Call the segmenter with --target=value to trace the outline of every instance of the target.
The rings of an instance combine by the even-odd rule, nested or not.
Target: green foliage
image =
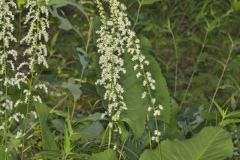
[[[74,101],[76,101],[81,97],[82,93],[81,86],[80,84],[76,84],[74,80],[75,79],[71,79],[71,77],[67,82],[66,84],[65,81],[62,85],[62,87],[68,89],[70,91],[74,98]]]
[[[131,60],[131,56],[126,54],[125,57],[126,64],[125,69],[126,67],[127,71],[126,75],[122,78],[122,82],[123,86],[126,91],[124,96],[126,101],[126,105],[128,106],[128,110],[127,111],[123,113],[122,117],[123,121],[127,122],[136,137],[136,138],[140,138],[142,135],[145,129],[145,123],[147,115],[147,110],[148,104],[145,100],[141,99],[141,96],[144,90],[142,86],[142,83],[136,78],[135,73],[133,69],[134,64]]]
[[[167,84],[165,79],[162,73],[158,63],[157,62],[152,56],[148,56],[147,59],[149,60],[150,64],[149,69],[152,74],[153,74],[153,78],[155,79],[157,83],[156,84],[156,91],[155,96],[161,105],[162,104],[164,107],[164,109],[161,114],[161,118],[164,123],[164,124],[168,125],[172,125],[174,124],[170,124],[171,120],[175,117],[171,117],[172,112],[173,108],[172,104],[171,103],[171,98],[169,93]]]
[[[141,157],[140,160],[149,160],[147,159],[156,160],[211,160],[218,160],[232,157],[233,151],[233,146],[231,140],[231,135],[223,129],[219,128],[209,127],[205,127],[201,132],[190,139],[182,141],[176,140],[174,141],[166,140],[160,143],[160,145],[153,151],[145,151]]]
[[[161,0],[142,0],[140,3],[143,5],[148,5],[152,4],[156,2],[159,2]]]
[[[42,140],[43,144],[43,150],[49,151],[57,151],[58,149],[58,148],[54,140],[54,136],[51,132],[47,124],[48,118],[49,113],[48,108],[45,104],[36,102],[35,105],[35,107],[37,114],[38,115],[41,129]]]
[[[116,153],[114,150],[105,150],[105,151],[100,153],[94,154],[91,156],[89,160],[117,160]]]
[[[24,121],[13,122],[6,135],[9,143],[5,144],[1,136],[4,130],[0,129],[0,160],[19,160],[36,159],[57,160],[186,160],[236,160],[240,159],[240,60],[240,0],[224,0],[220,1],[208,0],[174,0],[170,1],[164,0],[121,0],[127,7],[127,13],[133,25],[133,29],[141,41],[141,49],[150,63],[147,69],[151,72],[153,77],[156,81],[156,90],[153,94],[156,98],[157,103],[162,104],[164,108],[160,117],[156,120],[161,131],[160,142],[155,144],[151,140],[151,133],[154,132],[155,118],[148,115],[148,100],[141,99],[143,88],[142,82],[136,78],[136,73],[133,69],[134,63],[128,53],[124,54],[124,65],[127,71],[125,75],[121,77],[121,83],[124,88],[124,96],[128,110],[123,112],[119,126],[123,134],[119,135],[113,130],[109,136],[108,118],[101,117],[108,107],[103,98],[104,90],[95,84],[100,72],[96,43],[97,36],[96,31],[100,28],[99,14],[95,3],[91,0],[49,0],[49,6],[51,27],[49,31],[50,36],[48,61],[49,69],[37,68],[39,76],[36,76],[36,83],[41,82],[48,84],[49,94],[37,93],[42,96],[43,103],[30,103],[28,109],[24,104],[15,110],[25,114],[26,125],[25,144],[23,152],[19,146],[22,142],[22,138],[16,139],[17,130],[25,126]],[[14,27],[18,42],[27,31],[27,27],[24,23],[25,7],[26,0],[16,0],[18,7],[15,13]],[[9,89],[11,93],[17,93],[10,98],[17,99],[17,95],[24,96],[22,88],[17,91]],[[11,46],[22,53],[26,46],[18,44]],[[35,119],[30,111],[36,111],[39,119]],[[26,58],[20,54],[19,64]],[[5,101],[6,97],[0,97],[0,104]],[[5,153],[4,145],[8,146],[9,152]],[[25,73],[29,68],[24,68]],[[110,136],[111,142],[107,143]],[[112,149],[117,146],[116,150]]]
[[[26,0],[17,0],[18,7],[21,8],[23,4],[24,5],[26,1]]]
[[[141,99],[141,94],[143,93],[144,89],[143,89],[141,81],[138,80],[135,75],[136,73],[133,69],[134,64],[131,60],[130,55],[126,54],[125,57],[127,73],[122,79],[122,83],[125,90],[125,95],[126,103],[128,107],[128,110],[124,113],[123,114],[123,120],[129,124],[136,138],[140,138],[141,136],[144,132],[146,123],[148,103],[145,99]],[[148,55],[147,59],[150,63],[151,64],[148,69],[153,75],[153,77],[156,81],[156,91],[155,96],[157,99],[158,103],[161,103],[164,107],[164,109],[161,116],[161,120],[168,126],[174,125],[174,121],[172,124],[170,122],[174,117],[171,116],[172,110],[171,98],[169,94],[167,85],[164,77],[163,76],[158,64],[154,59],[153,57]]]

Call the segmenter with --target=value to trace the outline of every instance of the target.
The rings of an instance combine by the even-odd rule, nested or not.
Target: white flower
[[[155,116],[160,116],[160,110],[155,110],[153,114]]]
[[[137,79],[138,78],[142,75],[139,71],[137,74],[136,74]]]
[[[157,107],[161,110],[163,110],[163,106],[161,105],[160,105]]]
[[[15,137],[17,139],[18,139],[22,137],[22,131],[20,131],[22,130],[18,131]]]
[[[152,98],[151,101],[152,104],[155,104],[156,103],[156,99],[154,98]]]
[[[37,118],[38,117],[36,112],[35,111],[31,111],[31,113],[36,120]]]
[[[48,93],[48,89],[46,85],[42,83],[38,84],[33,87],[36,89],[41,89],[46,93]]]
[[[103,120],[107,114],[106,112],[102,114],[101,115],[101,119]]]
[[[152,138],[152,141],[154,141],[158,143],[159,141],[159,137],[157,136],[152,136],[151,140]]]
[[[4,130],[5,128],[5,123],[3,122],[0,126],[0,130]]]
[[[149,106],[148,108],[148,112],[150,112],[152,109],[153,108]]]
[[[145,92],[143,92],[142,95],[142,97],[140,98],[144,99],[146,97],[147,93]]]
[[[33,101],[37,102],[42,103],[42,101],[41,97],[37,95],[38,96],[34,95],[32,96],[33,100]]]
[[[107,21],[107,25],[112,26],[115,24],[111,21]]]
[[[143,86],[146,86],[147,85],[147,81],[145,80],[143,80]]]
[[[151,89],[153,90],[157,89],[156,88],[154,84],[150,84]]]
[[[137,64],[135,64],[134,67],[134,71],[136,71],[138,69],[139,65]]]
[[[117,145],[114,145],[113,150],[117,150]]]
[[[154,131],[154,135],[159,136],[161,135],[160,131],[156,130]]]
[[[143,62],[147,65],[151,64],[150,63],[150,62],[146,60]]]
[[[113,123],[111,122],[109,122],[108,125],[109,128],[113,128]]]

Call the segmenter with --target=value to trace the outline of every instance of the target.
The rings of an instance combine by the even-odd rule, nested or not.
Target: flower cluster
[[[154,141],[158,143],[160,138],[161,133],[157,130],[156,131],[155,129],[154,134],[151,139],[153,140],[151,141]]]
[[[14,122],[19,124],[20,119],[24,119],[24,115],[18,112],[16,112],[16,104],[12,98],[9,90],[12,88],[20,86],[21,81],[18,77],[16,73],[16,62],[18,54],[17,53],[14,49],[12,49],[13,44],[17,41],[13,34],[14,30],[13,22],[14,18],[14,13],[13,15],[12,9],[16,9],[16,5],[13,0],[1,0],[0,3],[0,87],[1,85],[0,92],[0,130],[1,136],[0,134],[1,139],[3,139],[6,146],[7,140],[7,133],[10,127],[10,124]],[[8,150],[5,146],[5,151],[9,151]]]
[[[101,77],[96,83],[103,86],[105,89],[104,98],[108,103],[108,109],[106,115],[111,116],[111,121],[108,126],[112,129],[113,125],[112,123],[116,123],[120,119],[120,115],[122,111],[127,109],[124,100],[123,96],[124,90],[119,81],[122,74],[126,74],[126,71],[123,66],[124,66],[124,61],[122,55],[125,50],[123,45],[124,41],[121,36],[118,32],[118,26],[114,25],[115,16],[113,16],[108,19],[106,18],[103,7],[99,1],[97,1],[98,6],[100,13],[102,25],[99,31],[96,32],[100,35],[97,42],[98,51],[101,55],[99,59],[99,63],[101,67]],[[114,10],[111,6],[111,13],[113,14],[118,10]]]
[[[42,102],[40,95],[35,95],[33,91],[43,90],[43,91],[47,92],[47,87],[42,83],[37,83],[34,81],[37,74],[35,70],[36,70],[36,65],[42,65],[48,67],[46,59],[47,53],[47,48],[45,43],[48,41],[49,37],[48,38],[47,28],[49,28],[49,24],[48,17],[49,15],[47,6],[48,0],[27,0],[26,4],[26,8],[28,11],[24,24],[29,26],[27,34],[20,42],[24,47],[28,48],[21,55],[16,52],[13,48],[13,43],[17,42],[17,40],[14,36],[14,27],[13,23],[14,17],[13,9],[16,9],[17,6],[13,0],[0,0],[0,134],[0,139],[3,139],[6,147],[5,151],[7,152],[8,150],[6,146],[7,140],[7,133],[11,127],[11,124],[15,123],[19,123],[21,119],[24,119],[26,115],[16,112],[16,108],[21,104],[29,104],[30,100]],[[23,89],[23,97],[22,94],[18,100],[17,100],[11,96],[12,89]],[[16,130],[16,138],[21,138],[24,134],[24,130]],[[17,62],[19,61],[18,57],[22,57],[23,55],[24,62],[18,64]],[[32,111],[31,113],[36,119],[37,117],[36,112]]]
[[[23,82],[28,83],[29,83],[29,87],[28,88],[24,90],[25,98],[22,103],[26,103],[31,99],[34,101],[42,102],[41,97],[38,95],[34,95],[33,92],[34,90],[41,89],[46,92],[47,92],[47,87],[43,84],[33,84],[33,79],[37,74],[35,70],[36,70],[36,65],[42,65],[47,68],[48,66],[46,58],[47,56],[47,51],[46,42],[48,42],[49,38],[47,30],[48,27],[49,29],[49,19],[48,21],[49,14],[47,6],[48,0],[27,0],[26,9],[28,9],[28,12],[25,19],[24,24],[29,26],[28,31],[25,37],[21,40],[21,44],[24,45],[28,46],[26,50],[23,52],[23,56],[27,59],[23,62],[17,68],[19,72]],[[23,73],[24,68],[28,68],[28,71]]]
[[[17,56],[17,52],[14,50],[10,48],[10,44],[17,41],[15,37],[13,36],[14,28],[12,21],[14,20],[14,16],[12,12],[11,11],[12,8],[16,8],[16,4],[11,0],[10,1],[2,0],[0,2],[0,44],[1,42],[0,49],[0,82],[2,82],[5,87],[7,86],[16,84],[16,82],[14,78],[13,77],[9,77],[8,72],[9,67],[11,69],[9,70],[15,71],[15,67],[13,61],[16,61]]]
[[[99,1],[97,1],[98,7],[100,14],[102,24],[101,28],[98,32],[99,35],[98,46],[99,53],[101,53],[100,62],[102,73],[101,77],[100,84],[106,88],[105,99],[109,100],[110,97],[116,95],[121,97],[119,102],[117,98],[115,98],[114,104],[118,104],[120,105],[124,103],[122,97],[123,89],[120,84],[116,83],[120,77],[120,73],[123,74],[126,72],[123,67],[124,62],[121,56],[124,53],[128,53],[132,56],[131,61],[135,62],[134,69],[136,73],[136,77],[141,80],[145,90],[140,98],[149,100],[149,104],[148,111],[155,117],[156,122],[157,120],[156,116],[160,116],[163,106],[157,103],[155,97],[154,99],[153,93],[156,89],[156,82],[153,78],[150,72],[147,71],[147,67],[150,63],[146,58],[141,52],[140,47],[140,41],[137,37],[135,33],[131,28],[131,23],[128,17],[126,10],[126,6],[117,0],[108,0],[110,14],[108,18],[104,12],[104,9]],[[160,133],[158,129],[158,125],[156,123],[156,130],[158,134],[154,134],[151,140],[158,142],[159,137]],[[112,90],[112,80],[114,80],[116,86],[120,86],[121,91],[120,94],[116,92],[118,87],[114,86],[114,90]],[[108,107],[108,113],[112,113],[111,112],[113,108],[110,104]],[[126,108],[125,104],[123,108]],[[118,107],[115,107],[116,108],[118,111]]]

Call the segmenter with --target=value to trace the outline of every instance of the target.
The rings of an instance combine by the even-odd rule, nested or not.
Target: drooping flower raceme
[[[124,91],[122,87],[120,87],[121,90],[120,95],[114,87],[112,91],[112,81],[115,85],[122,86],[119,83],[120,76],[126,72],[123,66],[124,62],[122,58],[123,53],[130,54],[132,58],[130,59],[135,62],[134,69],[136,73],[136,77],[141,80],[145,90],[140,98],[149,100],[149,104],[148,111],[155,117],[156,125],[156,129],[153,134],[152,140],[157,142],[159,141],[160,133],[157,123],[157,116],[160,116],[163,106],[157,103],[156,99],[153,94],[156,89],[156,82],[153,78],[151,74],[147,69],[149,62],[146,58],[141,52],[140,47],[140,41],[137,37],[135,33],[131,28],[131,23],[127,15],[126,6],[117,0],[108,0],[107,2],[109,5],[110,14],[111,15],[107,16],[101,3],[99,0],[97,0],[98,7],[102,24],[100,29],[98,32],[100,38],[98,40],[98,51],[101,55],[99,64],[100,63],[102,71],[101,78],[98,83],[105,87],[106,90],[104,98],[107,100],[111,100],[111,96],[116,94],[121,97],[119,99],[115,98],[114,104],[116,104],[114,108],[112,105],[108,105],[108,115],[112,117],[113,108],[115,109],[115,113],[120,107],[115,107],[120,104],[124,104],[124,109],[128,109],[127,108],[122,97],[123,91]]]
[[[0,81],[4,83],[3,84],[5,87],[9,85],[14,85],[15,83],[14,79],[10,77],[9,76],[7,72],[8,68],[10,67],[10,70],[15,71],[15,67],[13,61],[16,61],[17,56],[17,52],[14,50],[10,48],[10,43],[15,42],[17,41],[15,37],[13,35],[14,27],[12,23],[13,19],[14,21],[14,16],[11,10],[12,8],[16,8],[16,4],[11,0],[1,0],[0,3],[0,43],[1,41],[0,50]]]
[[[114,123],[119,122],[121,112],[126,109],[126,105],[123,96],[124,90],[119,81],[122,74],[127,73],[123,66],[124,62],[122,55],[125,50],[122,45],[124,41],[121,39],[121,35],[116,31],[118,31],[116,27],[111,20],[107,20],[101,4],[98,0],[97,2],[100,12],[102,25],[99,31],[97,32],[99,35],[97,42],[98,51],[101,55],[99,59],[99,63],[101,67],[101,78],[95,83],[102,85],[105,89],[104,98],[108,103],[108,109],[106,114],[111,118],[111,122],[109,123],[109,127],[112,128]]]
[[[12,22],[13,22],[14,18],[13,10],[17,7],[13,0],[1,0],[0,3],[0,137],[6,148],[7,140],[7,134],[11,126],[12,122],[18,123],[20,120],[24,118],[23,114],[16,112],[16,101],[15,103],[11,96],[11,89],[16,88],[20,85],[21,80],[16,76],[16,68],[17,52],[12,48],[14,43],[17,41],[13,34],[14,30],[14,26]],[[9,149],[5,148],[5,152]]]
[[[15,42],[16,42],[16,38],[13,36],[14,28],[12,21],[14,20],[14,16],[11,10],[11,9],[16,8],[16,4],[12,1],[2,0],[0,2],[0,56],[0,82],[1,86],[0,95],[1,98],[0,103],[0,114],[1,119],[0,130],[4,130],[7,125],[8,121],[7,120],[1,117],[5,117],[6,112],[11,112],[13,109],[13,103],[12,99],[8,95],[8,89],[10,86],[14,86],[15,82],[14,78],[9,76],[8,72],[11,71],[15,71],[15,67],[13,61],[15,61],[17,57],[17,52],[14,50],[10,48],[10,43]]]
[[[48,7],[47,9],[48,0],[27,0],[26,7],[28,10],[24,24],[28,26],[28,31],[25,37],[21,40],[21,44],[27,46],[27,49],[23,52],[23,56],[26,57],[26,61],[22,62],[17,68],[20,73],[22,69],[28,67],[28,72],[24,72],[25,76],[25,80],[22,80],[29,84],[29,87],[22,92],[25,94],[25,98],[22,103],[27,103],[30,99],[34,101],[42,102],[41,98],[39,95],[35,95],[34,96],[33,91],[40,89],[46,92],[47,92],[47,86],[46,88],[45,84],[39,83],[36,84],[34,81],[34,78],[37,77],[36,67],[39,66],[43,66],[47,68],[48,66],[46,58],[47,56],[47,51],[46,42],[48,42],[49,38],[47,30],[49,27],[49,19],[48,21],[49,14]],[[31,77],[29,78],[26,77]]]

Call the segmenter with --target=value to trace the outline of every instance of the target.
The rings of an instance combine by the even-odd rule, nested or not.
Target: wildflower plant
[[[25,8],[28,10],[24,24],[29,27],[27,34],[20,42],[22,46],[27,49],[23,53],[15,51],[12,44],[17,43],[17,39],[14,36],[14,27],[13,23],[14,19],[14,9],[18,8],[13,0],[1,0],[0,4],[0,77],[0,134],[1,144],[4,145],[6,154],[8,151],[8,132],[10,132],[11,126],[15,123],[20,123],[24,119],[24,124],[22,129],[14,129],[14,133],[16,139],[23,139],[22,143],[17,147],[22,147],[22,157],[24,150],[24,137],[27,126],[26,121],[28,118],[29,114],[33,114],[35,118],[37,114],[33,111],[29,112],[29,107],[33,101],[42,103],[40,95],[35,93],[40,90],[43,90],[46,94],[48,90],[46,85],[38,81],[38,67],[41,66],[48,67],[46,58],[47,54],[47,49],[46,44],[49,38],[47,31],[49,27],[49,23],[48,19],[49,15],[47,6],[48,2],[47,0],[27,0]],[[17,106],[26,106],[26,112],[25,114],[18,112]],[[13,97],[11,92],[15,91],[17,88],[21,94]],[[18,57],[23,57],[24,61],[20,63]]]
[[[8,150],[8,135],[10,131],[12,124],[21,122],[19,121],[24,118],[23,114],[16,111],[17,103],[11,95],[12,90],[20,86],[21,81],[15,73],[17,72],[17,68],[16,63],[18,54],[16,50],[13,49],[13,44],[17,42],[17,40],[14,36],[14,27],[13,23],[14,19],[14,10],[17,6],[13,0],[1,0],[0,3],[0,44],[1,42],[0,49],[0,135],[1,143],[5,149],[4,149],[7,154]],[[17,135],[20,135],[21,131],[17,129]],[[20,136],[16,137],[17,138]]]
[[[238,2],[192,1],[185,2],[177,0],[173,4],[166,1],[146,0],[131,1],[115,0],[63,1],[59,0],[0,0],[0,160],[21,159],[100,159],[138,159],[142,160],[163,159],[182,159],[186,160],[205,159],[211,160],[232,159],[239,159],[240,138],[239,125],[239,84],[240,80],[238,76],[240,60],[239,53],[239,36],[237,26],[239,9]],[[158,62],[145,51],[154,52],[164,68],[162,72]],[[185,81],[192,69],[191,64],[198,74],[193,74],[189,83]],[[207,89],[202,87],[204,78],[211,79]],[[138,23],[140,31],[142,43],[134,30]],[[204,54],[201,61],[195,61],[194,55]],[[215,34],[210,34],[218,30],[217,36],[221,41],[214,41]],[[49,87],[43,78],[53,85],[49,94]],[[54,18],[51,22],[54,27],[50,29],[50,15]],[[137,13],[133,16],[128,16],[128,12]],[[212,75],[213,70],[209,71],[209,67],[214,69],[216,74]],[[98,27],[97,36],[92,33]],[[164,74],[171,79],[167,83]],[[49,30],[53,33],[52,37],[48,36]],[[67,54],[71,51],[75,51],[73,55]],[[96,70],[99,75],[96,81]],[[193,82],[195,87],[189,87]],[[70,83],[63,83],[68,79]],[[176,92],[176,83],[179,87]],[[94,80],[96,85],[91,84]],[[69,91],[65,92],[63,88]]]
[[[48,15],[49,16],[47,5],[48,1],[44,1],[40,0],[37,1],[33,0],[28,0],[25,7],[28,11],[24,24],[28,27],[28,31],[26,35],[20,42],[26,49],[21,56],[22,56],[26,59],[17,67],[18,73],[21,78],[22,83],[26,84],[29,86],[24,88],[23,93],[24,94],[23,99],[19,100],[18,103],[27,104],[32,101],[37,101],[41,103],[42,101],[40,96],[34,94],[34,91],[43,90],[46,94],[48,90],[45,84],[37,82],[38,74],[37,70],[37,66],[41,66],[42,65],[47,68],[48,66],[46,58],[47,54],[47,50],[46,43],[49,39],[47,31],[49,27]]]
[[[47,59],[46,61],[47,53],[47,48],[46,43],[48,42],[49,38],[47,30],[49,27],[49,14],[47,6],[48,6],[48,0],[27,0],[25,8],[28,10],[24,23],[28,27],[28,31],[26,35],[20,42],[22,45],[26,46],[26,50],[22,53],[26,60],[19,65],[17,69],[23,76],[22,81],[24,83],[28,86],[23,89],[23,99],[19,99],[18,103],[25,104],[27,107],[26,115],[28,118],[31,112],[36,118],[36,113],[33,111],[30,112],[29,109],[30,105],[34,102],[42,103],[42,99],[39,94],[39,91],[48,92],[47,86],[43,83],[38,81],[38,67],[44,66],[42,67],[48,68]],[[23,128],[23,133],[27,132],[26,131],[27,125],[25,120]],[[22,144],[24,145],[25,139],[23,138]],[[26,71],[23,69],[25,68],[29,69]],[[22,149],[22,158],[24,151]]]
[[[102,3],[98,0],[96,0],[99,12],[102,25],[97,33],[98,33],[99,37],[97,41],[98,52],[100,53],[100,58],[99,62],[101,69],[101,78],[96,82],[105,88],[104,99],[107,103],[107,111],[105,114],[110,118],[109,127],[113,127],[113,124],[117,124],[121,117],[121,114],[123,111],[128,109],[124,100],[124,89],[121,84],[120,79],[127,71],[124,67],[124,54],[131,54],[131,60],[135,63],[134,68],[135,73],[137,78],[142,82],[142,86],[144,87],[144,91],[139,99],[147,99],[149,106],[148,105],[149,116],[147,117],[153,116],[155,120],[155,129],[152,135],[151,140],[158,143],[160,139],[161,134],[158,128],[158,122],[157,117],[159,117],[163,108],[162,104],[156,104],[156,98],[153,94],[156,89],[156,82],[147,68],[150,63],[145,56],[141,51],[140,42],[135,33],[131,28],[131,23],[128,17],[126,10],[126,6],[117,0],[108,0],[107,3],[109,7],[109,15],[105,10]],[[119,132],[121,135],[121,131],[117,125],[115,127]]]

